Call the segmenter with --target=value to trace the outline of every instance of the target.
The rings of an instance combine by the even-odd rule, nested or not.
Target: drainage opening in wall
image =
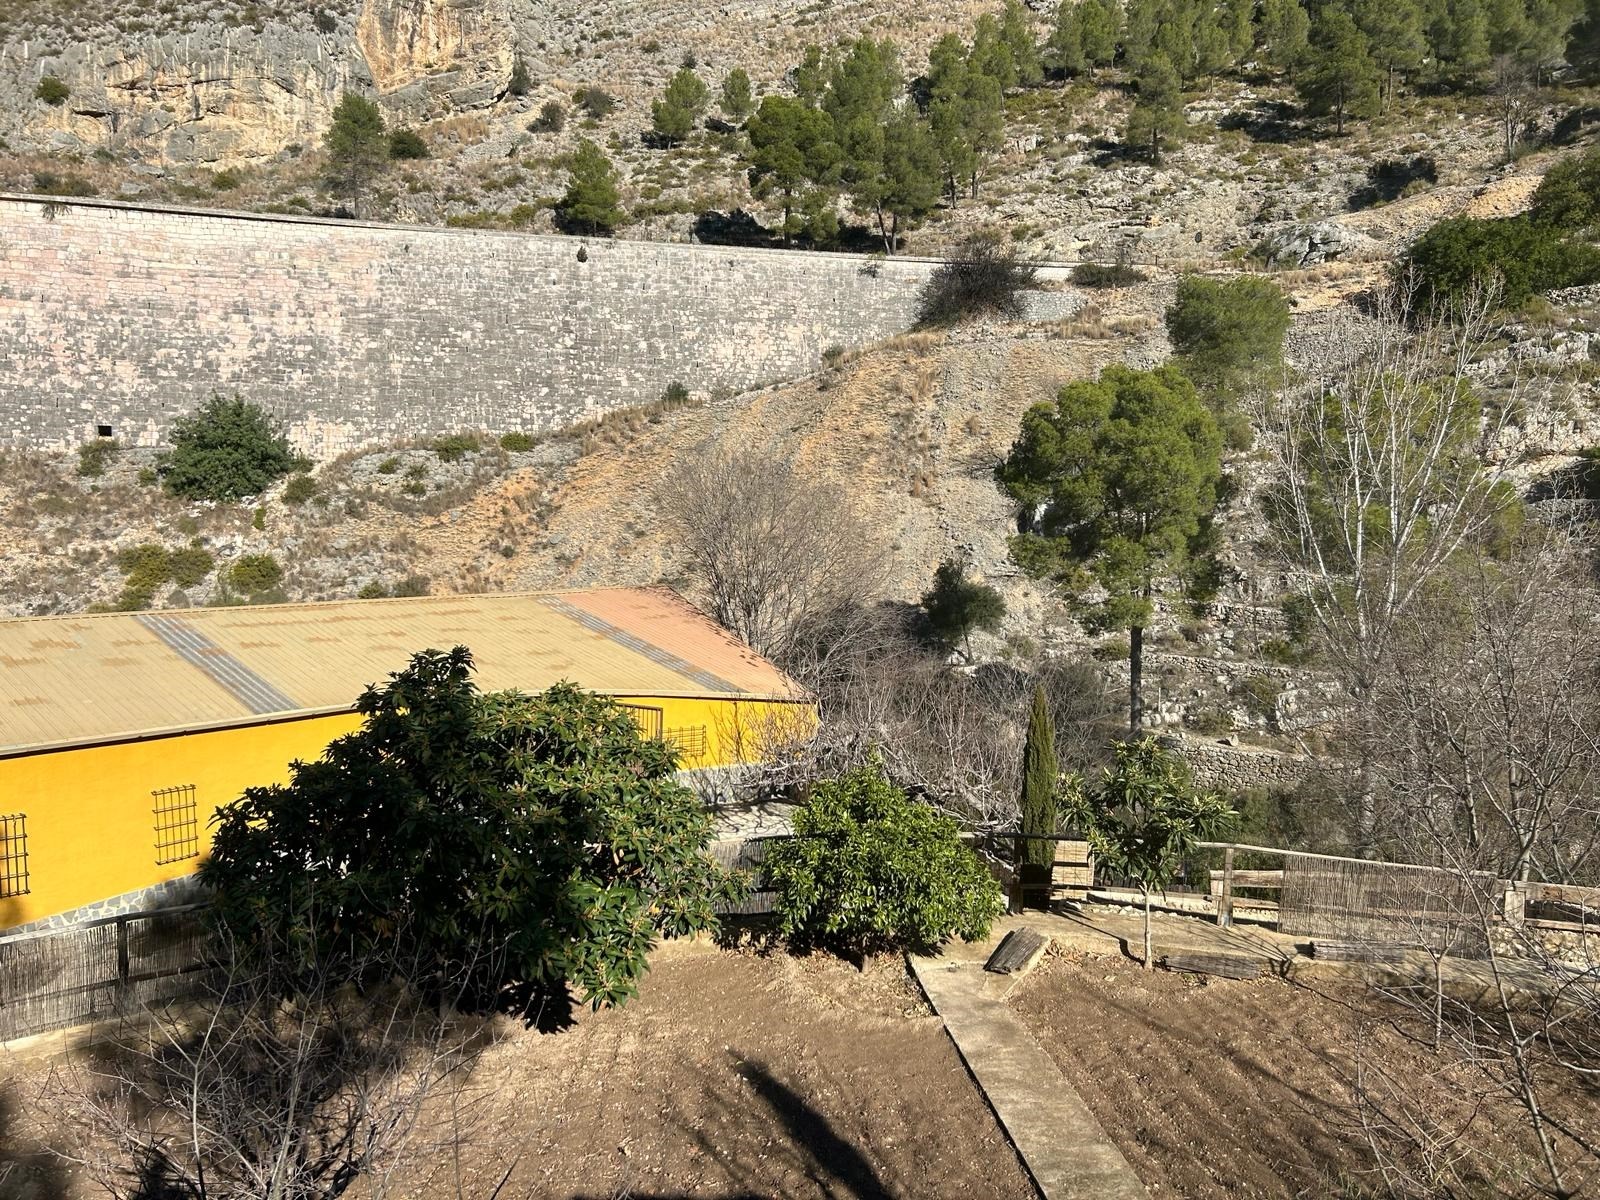
[[[106,424],[96,424],[96,436],[102,438],[110,438],[114,436],[114,431],[113,426]]]

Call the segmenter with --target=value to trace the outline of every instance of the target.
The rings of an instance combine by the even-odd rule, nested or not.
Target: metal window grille
[[[663,732],[663,710],[657,707],[623,704],[617,706],[630,713],[644,737],[660,740]]]
[[[20,896],[31,892],[25,814],[0,815],[0,898]]]
[[[668,729],[665,734],[666,740],[675,744],[684,758],[698,758],[704,756],[707,750],[707,731],[704,725]]]
[[[153,791],[155,828],[156,865],[164,865],[199,856],[199,826],[195,785],[189,784]]]

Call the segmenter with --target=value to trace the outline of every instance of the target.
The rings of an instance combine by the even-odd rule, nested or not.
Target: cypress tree
[[[1046,835],[1055,833],[1057,822],[1056,788],[1059,771],[1054,745],[1053,727],[1042,684],[1037,684],[1025,740],[1021,800],[1021,825],[1023,834]],[[1029,839],[1024,846],[1024,862],[1049,869],[1054,860],[1055,842]]]

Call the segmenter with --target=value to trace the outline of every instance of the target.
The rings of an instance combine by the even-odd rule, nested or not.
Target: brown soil
[[[619,1010],[581,1014],[573,1027],[555,1034],[510,1027],[481,1057],[464,1092],[429,1109],[386,1195],[490,1197],[523,1200],[744,1200],[759,1197],[870,1200],[1035,1200],[1037,1193],[983,1097],[899,958],[876,959],[862,972],[838,959],[719,951],[707,945],[668,944],[661,949],[638,997]],[[72,1115],[41,1095],[60,1045],[50,1043],[0,1060],[0,1200],[85,1200],[98,1192],[87,1177],[51,1158],[40,1143],[72,1138]],[[458,1126],[468,1138],[460,1159],[443,1149]]]
[[[502,1195],[548,1197],[957,1197],[1032,1198],[1036,1193],[985,1101],[898,959],[875,963],[865,974],[835,959],[704,952],[694,949],[669,953],[649,974],[639,998],[620,1010],[585,1017],[575,1028],[557,1035],[522,1034],[497,1046],[478,1073],[499,1095],[479,1138],[518,1163]],[[485,1161],[464,1194],[487,1196],[499,1171]],[[444,1181],[422,1178],[415,1191],[432,1195]]]
[[[1438,1116],[1470,1146],[1501,1164],[1502,1183],[1537,1169],[1520,1113],[1498,1095],[1486,1094],[1481,1077],[1446,1054],[1435,1055],[1398,1032],[1393,1009],[1380,1010],[1370,994],[1354,985],[1308,988],[1274,978],[1242,982],[1155,971],[1149,975],[1127,960],[1056,953],[1029,978],[1012,999],[1016,1010],[1068,1076],[1155,1198],[1386,1196],[1355,1103],[1358,1067],[1374,1092]],[[1484,1196],[1534,1194],[1514,1185],[1482,1190]]]

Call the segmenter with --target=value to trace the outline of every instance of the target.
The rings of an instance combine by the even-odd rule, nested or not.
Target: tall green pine
[[[1036,684],[1024,748],[1022,784],[1020,801],[1021,831],[1031,837],[1024,841],[1023,859],[1028,864],[1049,869],[1055,858],[1055,845],[1053,841],[1033,839],[1057,833],[1057,800],[1059,766],[1055,750],[1053,725],[1042,684]]]

